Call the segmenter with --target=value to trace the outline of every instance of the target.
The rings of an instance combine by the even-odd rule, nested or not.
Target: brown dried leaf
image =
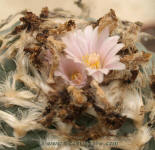
[[[135,44],[138,40],[138,35],[140,31],[142,25],[139,23],[131,23],[133,22],[119,20],[118,22],[118,26],[117,27],[112,33],[112,35],[119,35],[120,37],[120,42],[124,43],[125,45],[121,51],[119,53],[121,56],[125,54],[125,55],[127,54],[131,54],[137,52],[137,50]]]
[[[112,9],[110,9],[110,12],[98,20],[99,29],[97,30],[100,32],[106,27],[108,26],[110,30],[110,33],[112,33],[113,29],[114,31],[117,26],[118,22],[118,20],[114,10]]]
[[[63,24],[60,24],[56,27],[58,28],[52,28],[49,30],[49,34],[52,35],[56,36],[57,35],[63,34],[74,29],[75,29],[76,25],[74,21],[72,20],[70,20],[68,21]]]
[[[46,46],[47,45],[49,47],[50,47],[58,52],[62,52],[65,47],[65,45],[62,41],[58,40],[55,40],[53,36],[49,36],[47,40]]]
[[[127,55],[122,58],[121,57],[121,62],[125,64],[126,65],[126,69],[135,70],[137,69],[139,65],[142,65],[148,62],[150,61],[148,60],[150,60],[152,55],[149,53],[144,52],[142,51],[143,52],[138,52],[131,55]]]
[[[135,46],[135,42],[137,42],[138,38],[138,34],[140,30],[140,26],[136,25],[138,24],[132,23],[131,23],[127,30],[122,34],[122,37],[121,42],[125,44],[125,45],[124,49],[129,48],[134,48]]]
[[[80,89],[77,89],[77,88],[73,86],[69,86],[67,89],[69,93],[70,93],[72,97],[74,102],[75,102],[75,104],[79,105],[84,104],[87,100],[87,99],[83,93],[81,92],[84,92]]]
[[[12,34],[16,34],[20,32],[25,29],[27,29],[27,31],[33,31],[38,30],[40,25],[43,20],[42,20],[37,16],[31,12],[26,11],[25,13],[24,11],[24,17],[21,17],[20,20],[21,22],[22,20],[23,24],[16,27],[12,33]]]
[[[150,85],[151,89],[155,95],[155,75],[151,75],[150,78]]]
[[[47,18],[49,13],[48,7],[43,7],[45,8],[42,8],[40,16],[42,18]]]
[[[135,81],[138,75],[139,71],[137,70],[124,70],[120,71],[112,71],[107,75],[105,75],[103,84],[105,85],[114,80],[121,80],[126,82],[131,83]]]
[[[110,104],[107,99],[105,95],[103,90],[95,80],[94,79],[91,83],[91,87],[94,88],[95,88],[96,92],[95,93],[96,97],[96,101],[97,105],[102,105],[106,108],[110,107]]]

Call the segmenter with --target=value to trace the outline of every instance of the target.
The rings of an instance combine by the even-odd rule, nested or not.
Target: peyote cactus
[[[11,16],[0,24],[0,74],[0,118],[1,124],[0,129],[0,149],[37,150],[112,150],[116,149],[127,150],[151,150],[151,144],[155,137],[155,132],[154,128],[155,122],[155,103],[154,99],[155,93],[155,82],[154,67],[152,62],[154,55],[147,51],[140,42],[140,38],[141,34],[140,29],[142,24],[138,22],[134,23],[118,19],[113,10],[98,20],[88,17],[86,11],[83,16],[76,16],[66,11],[57,9],[49,12],[48,8],[43,8],[39,17],[28,11],[23,11],[15,15]],[[12,26],[6,29],[5,27],[11,20]],[[85,11],[83,5],[79,3],[77,4]],[[17,17],[21,20],[13,23],[12,23]]]

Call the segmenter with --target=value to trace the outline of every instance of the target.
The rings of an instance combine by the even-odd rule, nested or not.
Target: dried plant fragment
[[[151,82],[150,80],[150,85],[151,89],[155,95],[155,75],[151,75],[150,78]]]
[[[82,94],[82,90],[78,89],[74,88],[76,87],[70,86],[68,88],[68,92],[70,93],[72,97],[74,102],[75,102],[75,104],[79,105],[84,104],[87,100],[87,98]]]
[[[69,31],[71,31],[75,29],[76,25],[74,21],[75,20],[71,20],[67,21],[63,24],[59,24],[58,27],[54,28],[52,28],[49,30],[49,34],[52,35],[60,35],[65,33]]]
[[[65,47],[64,43],[62,41],[54,39],[52,36],[49,36],[47,40],[47,45],[50,49],[50,47],[53,49],[55,49],[59,52],[57,53],[63,52],[63,51]]]
[[[126,64],[126,68],[131,70],[135,70],[140,66],[138,65],[146,64],[150,60],[152,55],[150,53],[142,52],[138,52],[136,53],[135,53],[131,55],[127,55],[122,58],[121,61],[122,62],[125,64]]]
[[[112,9],[111,8],[110,12],[98,20],[99,32],[102,32],[108,25],[110,32],[111,33],[112,33],[114,29],[115,30],[116,29],[118,22],[118,18],[117,18],[114,10]]]
[[[40,16],[42,18],[47,18],[49,13],[48,7],[43,7],[45,8],[42,8]]]
[[[96,104],[102,108],[106,109],[111,106],[110,105],[110,104],[107,99],[103,90],[98,84],[94,79],[94,82],[93,80],[91,84],[92,88],[95,88],[96,90],[95,94],[96,92]]]
[[[26,47],[24,48],[24,52],[29,54],[30,56],[31,63],[37,68],[40,68],[41,64],[42,64],[40,60],[39,61],[38,57],[41,51],[41,47],[36,45],[33,46],[35,47]]]
[[[124,34],[122,34],[122,36],[121,43],[122,41],[125,45],[124,49],[129,49],[130,48],[131,49],[135,47],[135,44],[138,40],[138,34],[141,28],[141,26],[137,26],[139,25],[133,23],[133,24],[130,25],[128,29],[127,28]]]
[[[24,12],[24,14],[25,16],[21,18],[20,17],[20,21],[24,22],[23,23],[22,25],[17,26],[13,32],[12,33],[12,34],[16,34],[20,32],[24,29],[25,29],[30,32],[31,31],[38,30],[40,25],[42,21],[40,18],[31,12],[26,12],[28,11]]]

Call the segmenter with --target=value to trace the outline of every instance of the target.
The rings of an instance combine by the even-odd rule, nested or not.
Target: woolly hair
[[[17,137],[21,137],[25,136],[28,131],[36,129],[42,129],[42,126],[35,121],[35,120],[39,118],[41,114],[41,112],[29,111],[27,115],[27,111],[26,114],[23,112],[22,113],[21,118],[20,120],[13,115],[5,112],[4,111],[0,111],[0,120],[3,120],[4,121],[14,129],[14,136]]]
[[[2,134],[0,134],[0,140],[1,138],[0,143],[0,148],[9,147],[9,148],[14,147],[17,145],[23,145],[19,140],[14,137],[10,137]]]

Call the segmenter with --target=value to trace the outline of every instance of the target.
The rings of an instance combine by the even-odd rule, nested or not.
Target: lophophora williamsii
[[[145,143],[149,141],[154,132],[153,128],[149,128],[144,121],[144,117],[146,113],[154,110],[154,106],[149,106],[149,100],[153,103],[153,94],[148,97],[146,93],[142,91],[148,86],[149,81],[149,72],[147,66],[152,54],[140,50],[135,46],[138,41],[138,33],[140,33],[140,24],[119,20],[116,16],[113,10],[98,20],[89,21],[85,18],[80,19],[74,16],[60,10],[51,12],[45,7],[39,17],[30,12],[21,12],[25,15],[20,19],[22,24],[16,27],[9,35],[12,38],[19,36],[17,41],[8,46],[6,51],[0,56],[0,61],[4,65],[4,59],[7,57],[14,60],[16,65],[16,69],[8,74],[7,78],[0,84],[0,101],[5,107],[9,108],[15,106],[26,109],[18,111],[14,114],[6,111],[0,110],[0,120],[4,121],[13,128],[15,139],[12,146],[20,144],[21,146],[22,139],[29,131],[38,130],[43,130],[47,132],[46,138],[39,140],[42,150],[51,150],[68,149],[66,150],[81,149],[109,149],[113,147],[128,150],[132,149],[137,150],[143,147]],[[131,121],[134,129],[133,133],[127,133],[127,136],[119,133],[124,125]],[[6,146],[10,146],[10,143],[0,139],[0,144]],[[25,87],[18,89],[17,87],[18,82],[22,83]],[[2,52],[8,38],[5,39],[1,47]],[[150,114],[153,122],[154,113]],[[115,141],[117,144],[111,144]]]

